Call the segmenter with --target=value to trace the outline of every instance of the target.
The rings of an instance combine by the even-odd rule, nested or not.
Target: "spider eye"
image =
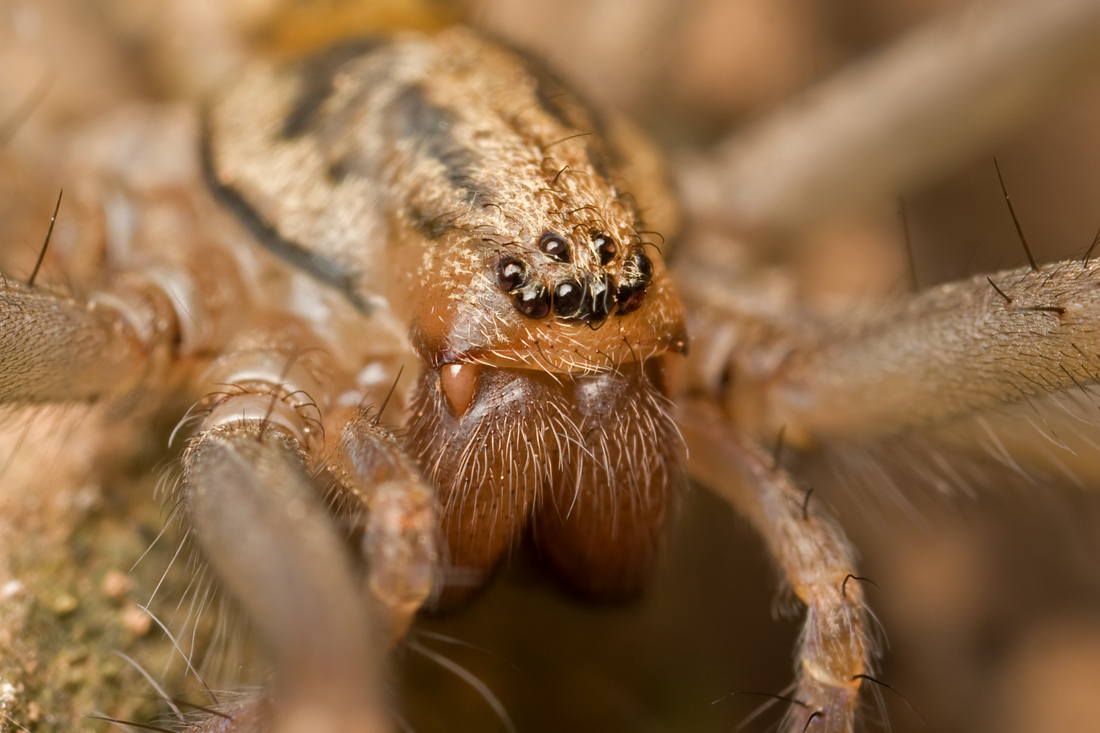
[[[646,298],[646,288],[652,283],[653,273],[653,264],[650,258],[640,250],[635,250],[623,270],[627,280],[618,289],[615,296],[618,306],[617,315],[625,315],[637,310],[644,302]]]
[[[553,306],[554,313],[561,317],[568,318],[577,316],[584,300],[584,291],[580,283],[572,278],[558,284],[554,291]]]
[[[516,309],[529,318],[540,319],[549,314],[551,306],[551,297],[549,292],[541,283],[535,282],[524,287],[515,294],[513,302]]]
[[[539,244],[540,250],[559,262],[568,263],[571,261],[569,247],[565,240],[559,234],[552,232],[546,232],[540,237]]]
[[[639,250],[633,254],[631,259],[634,266],[644,284],[643,287],[651,284],[653,276],[653,265],[651,259],[643,252]]]
[[[598,232],[593,235],[593,240],[597,248],[601,265],[605,266],[611,262],[617,253],[617,243],[608,235]]]
[[[646,296],[646,292],[645,287],[639,283],[632,285],[625,285],[620,287],[616,295],[619,306],[617,311],[617,315],[625,315],[637,310],[644,303]]]
[[[523,262],[515,258],[509,257],[505,257],[498,262],[497,271],[497,283],[500,288],[506,292],[511,292],[520,287],[527,278],[527,267]]]

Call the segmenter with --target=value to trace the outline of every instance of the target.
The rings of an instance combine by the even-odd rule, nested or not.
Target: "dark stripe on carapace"
[[[535,96],[541,108],[566,127],[582,132],[596,132],[595,139],[609,141],[607,121],[603,114],[580,93],[561,78],[540,57],[496,37],[495,41],[506,47],[522,60],[529,74],[535,81]],[[610,167],[606,164],[609,159],[614,166],[621,165],[623,161],[620,153],[614,145],[598,144],[594,147],[590,140],[587,149],[589,161],[598,175],[611,184]]]
[[[326,177],[331,184],[335,186],[344,182],[351,173],[353,168],[349,162],[349,158],[346,156],[335,161],[331,162],[326,170]]]
[[[201,123],[200,142],[200,153],[203,177],[214,198],[232,212],[236,217],[261,244],[291,265],[308,273],[320,281],[337,289],[362,313],[369,314],[373,307],[355,291],[353,273],[339,263],[311,252],[298,243],[285,238],[257,212],[238,190],[221,182],[218,178],[214,168],[208,112],[204,112]]]
[[[596,145],[590,142],[586,146],[586,153],[590,164],[598,175],[610,186],[615,189],[614,183],[611,177],[611,173],[606,161],[604,153],[605,146],[601,145]]]
[[[581,132],[594,131],[602,135],[604,131],[604,121],[599,112],[550,68],[544,60],[528,51],[500,38],[493,38],[496,42],[505,47],[519,58],[535,82],[535,96],[541,108],[548,113],[564,126]]]
[[[299,62],[299,84],[298,95],[293,107],[284,120],[281,133],[284,138],[294,138],[307,132],[314,122],[318,111],[334,90],[334,81],[341,68],[349,62],[387,44],[387,40],[379,37],[368,37],[339,43]]]
[[[406,209],[406,214],[409,220],[416,229],[429,240],[436,240],[452,228],[455,217],[454,211],[430,216],[409,205]]]
[[[444,166],[448,180],[457,187],[465,190],[468,200],[474,202],[488,198],[477,187],[472,174],[475,162],[475,153],[455,140],[451,132],[459,122],[454,113],[429,101],[422,88],[415,84],[406,87],[396,96],[387,111],[391,115],[391,130],[398,137],[413,141],[424,154],[439,161]]]

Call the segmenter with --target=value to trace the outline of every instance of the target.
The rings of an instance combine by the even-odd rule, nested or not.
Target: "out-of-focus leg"
[[[768,391],[773,427],[788,425],[818,435],[855,436],[882,433],[905,426],[925,424],[1100,382],[1100,263],[1073,260],[1044,266],[1034,271],[1026,268],[944,285],[883,309],[875,318],[845,331],[826,331],[804,346],[794,350],[773,375]]]
[[[337,505],[352,516],[353,526],[363,528],[362,552],[367,565],[370,590],[385,616],[391,639],[395,641],[403,637],[416,613],[431,594],[438,557],[438,530],[435,492],[425,480],[416,465],[387,429],[379,425],[368,410],[360,409],[347,424],[328,466],[338,483]]]
[[[95,303],[85,303],[39,286],[34,287],[14,281],[5,281],[0,287],[0,403],[39,404],[89,401],[122,394],[137,384],[147,367],[147,345],[118,310]]]
[[[207,720],[204,730],[338,733],[373,733],[391,728],[383,694],[382,670],[388,645],[383,627],[353,565],[352,552],[328,510],[313,476],[311,460],[319,449],[317,411],[329,394],[323,387],[324,353],[308,348],[309,332],[282,318],[279,327],[240,336],[232,350],[211,369],[210,381],[224,385],[203,402],[209,410],[184,455],[183,499],[190,530],[221,584],[255,627],[273,665],[274,681],[266,696],[241,705],[232,722]]]
[[[722,404],[729,419],[754,435],[774,435],[784,427],[788,441],[800,445],[813,438],[850,439],[885,435],[907,427],[926,426],[973,413],[1100,383],[1100,262],[1074,260],[998,273],[940,286],[880,307],[861,318],[836,324],[821,323],[809,317],[750,309],[730,296],[722,278],[708,276],[706,267],[722,272],[708,260],[685,258],[681,261],[682,276],[696,284],[689,297],[694,306],[696,339],[689,365],[689,392]]]
[[[243,420],[207,430],[194,439],[185,457],[187,507],[194,534],[220,581],[242,607],[261,636],[275,665],[276,685],[272,695],[277,730],[285,733],[361,731],[365,733],[388,730],[380,694],[379,672],[385,647],[372,631],[370,608],[361,595],[345,549],[315,490],[303,451],[296,437],[276,421]]]
[[[851,546],[838,527],[805,502],[806,496],[762,448],[729,427],[721,414],[703,402],[688,405],[680,425],[690,450],[689,469],[692,475],[727,500],[750,521],[763,538],[796,596],[808,607],[798,658],[798,678],[783,730],[792,733],[849,733],[853,728],[862,676],[867,673],[873,652],[862,590],[858,582],[846,582],[856,574]]]

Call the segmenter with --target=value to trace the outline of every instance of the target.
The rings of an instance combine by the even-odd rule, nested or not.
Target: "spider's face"
[[[272,250],[343,291],[366,311],[379,302],[409,329],[413,349],[431,369],[456,362],[531,368],[557,373],[607,372],[630,362],[685,350],[684,315],[657,245],[661,235],[648,231],[642,217],[670,206],[660,181],[639,182],[638,148],[618,139],[620,133],[534,61],[520,58],[460,27],[431,37],[368,38],[336,45],[289,67],[255,64],[217,98],[206,115],[204,156],[211,187]],[[648,180],[660,178],[659,172],[645,168]]]
[[[512,181],[508,193],[493,188],[494,203],[473,209],[427,246],[411,317],[411,340],[424,365],[411,412],[409,443],[430,481],[438,488],[448,546],[444,602],[453,601],[481,583],[503,555],[528,532],[545,560],[568,585],[585,595],[624,596],[642,588],[657,556],[673,486],[681,475],[681,442],[669,413],[677,366],[687,342],[683,311],[659,252],[642,244],[637,217],[609,182],[586,163],[587,151],[566,141],[558,154],[573,160],[533,167],[531,181]],[[529,204],[514,209],[506,204],[517,200]],[[584,175],[557,174],[568,167]]]
[[[450,232],[428,251],[413,306],[410,331],[413,346],[425,364],[435,369],[448,364],[477,364],[503,368],[520,367],[558,374],[591,374],[618,370],[625,364],[685,352],[687,343],[684,313],[659,252],[641,242],[633,229],[607,221],[562,222],[563,216],[543,216],[514,234],[485,222]]]

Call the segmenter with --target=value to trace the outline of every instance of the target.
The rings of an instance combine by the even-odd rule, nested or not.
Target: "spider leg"
[[[864,63],[855,64],[750,128],[742,130],[704,158],[681,167],[679,185],[692,218],[721,222],[741,232],[792,233],[871,202],[885,200],[884,193],[916,190],[956,164],[960,151],[991,147],[1046,108],[1095,65],[1094,54],[1100,32],[1100,7],[1089,0],[1050,0],[1042,3],[1020,1],[970,5],[964,12],[948,14],[916,30]]]
[[[789,733],[810,732],[847,733],[852,732],[862,677],[868,673],[874,651],[868,631],[867,612],[859,583],[845,583],[847,576],[856,574],[852,547],[837,525],[817,512],[804,512],[805,494],[760,446],[729,428],[729,424],[712,406],[699,402],[688,405],[680,425],[690,450],[689,471],[745,515],[764,539],[796,596],[808,607],[798,655],[798,677],[792,697],[798,704],[790,707],[782,729]]]
[[[299,440],[278,422],[265,425],[259,419],[247,419],[206,430],[193,440],[185,457],[186,495],[193,531],[220,580],[242,607],[266,644],[275,664],[278,731],[386,731],[381,705],[370,693],[380,689],[379,671],[385,646],[372,640],[369,606],[363,602],[344,546],[316,492]]]
[[[119,310],[94,299],[85,303],[47,288],[6,280],[0,286],[0,401],[22,405],[89,401],[124,394],[140,381],[148,365],[149,348],[130,320]]]
[[[858,436],[931,423],[1100,381],[1100,337],[1095,326],[1100,320],[1100,263],[1071,260],[1031,269],[1025,268],[945,285],[917,295],[881,310],[875,317],[853,328],[826,330],[792,351],[773,375],[767,400],[772,407],[772,425],[790,424],[815,435]]]
[[[183,498],[192,533],[221,582],[257,630],[274,665],[274,686],[268,697],[255,699],[240,715],[240,725],[224,722],[215,729],[244,733],[254,730],[269,705],[277,732],[385,731],[389,729],[387,709],[381,699],[383,666],[388,646],[373,605],[362,591],[347,544],[330,515],[311,471],[311,454],[317,454],[317,422],[309,417],[327,395],[313,367],[325,358],[315,350],[303,350],[294,328],[240,338],[244,346],[222,358],[211,370],[211,380],[223,384],[184,456]]]
[[[416,465],[388,430],[380,425],[370,412],[360,407],[342,431],[340,442],[328,465],[328,470],[338,481],[337,501],[354,515],[353,524],[363,528],[361,547],[367,565],[370,590],[385,615],[391,638],[397,640],[403,637],[416,613],[429,597],[433,588],[433,573],[437,565],[439,543],[435,492],[423,477]]]

